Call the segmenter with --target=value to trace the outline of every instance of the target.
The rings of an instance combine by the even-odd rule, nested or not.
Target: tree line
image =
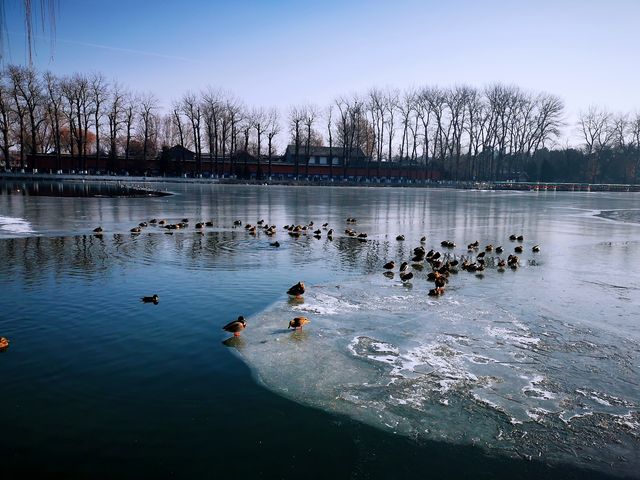
[[[406,90],[373,88],[364,93],[340,96],[323,108],[311,104],[291,106],[286,113],[274,108],[250,107],[230,92],[210,87],[200,92],[187,92],[164,109],[152,92],[134,92],[116,81],[108,81],[102,73],[59,75],[11,64],[0,72],[0,156],[6,168],[12,156],[24,168],[27,154],[51,153],[60,161],[61,155],[70,155],[81,169],[92,168],[100,157],[107,158],[109,171],[134,170],[175,144],[194,152],[197,172],[219,172],[218,162],[244,155],[269,166],[285,143],[293,146],[296,176],[308,174],[312,148],[321,145],[329,147],[329,158],[338,155],[344,159],[338,169],[354,164],[365,166],[370,175],[379,174],[381,165],[390,161],[405,168],[439,172],[442,177],[454,180],[505,180],[525,177],[530,180],[635,183],[640,169],[640,114],[615,114],[594,106],[580,114],[575,128],[584,142],[576,147],[559,146],[566,126],[564,102],[554,94],[526,91],[516,86],[497,83],[481,88],[464,85],[449,87],[428,86]]]

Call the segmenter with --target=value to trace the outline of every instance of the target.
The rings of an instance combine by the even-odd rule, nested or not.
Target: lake
[[[12,343],[0,356],[2,431],[0,446],[3,478],[328,478],[443,478],[575,478],[640,477],[640,244],[640,193],[505,192],[388,188],[238,186],[168,183],[153,187],[169,196],[131,195],[100,183],[71,188],[41,183],[0,184],[0,334]],[[443,296],[429,297],[428,262],[411,262],[414,248],[421,245],[455,259],[474,258],[490,244],[484,272],[451,274]],[[130,228],[154,218],[176,223],[188,217],[188,227],[172,231],[150,224],[137,235]],[[407,261],[415,277],[403,283],[396,266],[393,277],[383,275],[384,263]],[[247,329],[236,339],[220,328],[241,314],[247,319]],[[518,269],[496,269],[497,257],[505,258],[522,245]],[[249,234],[244,223],[277,225],[277,235]],[[297,239],[287,234],[284,224],[315,224]],[[312,320],[301,332],[287,329],[288,321],[301,314]],[[308,287],[303,299],[288,298],[286,290],[300,280]],[[344,234],[347,227],[368,234],[364,242]],[[154,293],[161,298],[157,305],[139,300]],[[213,227],[194,228],[198,221],[213,221]],[[467,245],[478,240],[480,248],[469,253]],[[454,241],[455,248],[442,248],[442,240]],[[524,235],[522,242],[508,240],[511,234]],[[323,222],[336,231],[330,240]]]

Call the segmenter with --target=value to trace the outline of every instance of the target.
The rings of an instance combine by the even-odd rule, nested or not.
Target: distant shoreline
[[[640,184],[635,185],[623,184],[597,184],[550,182],[506,182],[484,181],[472,182],[439,180],[441,181],[387,182],[342,180],[328,181],[314,181],[301,179],[271,180],[240,179],[228,178],[169,177],[151,176],[93,175],[31,173],[1,172],[0,180],[50,181],[61,182],[110,182],[133,183],[172,183],[201,184],[275,186],[362,187],[442,188],[453,189],[480,190],[552,192],[561,191],[586,192],[622,192],[635,193],[640,192]]]

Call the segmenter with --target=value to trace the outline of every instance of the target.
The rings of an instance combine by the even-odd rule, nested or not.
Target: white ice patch
[[[31,226],[29,222],[24,219],[17,217],[12,217],[0,216],[0,230],[11,233],[16,234],[24,234],[35,233]]]

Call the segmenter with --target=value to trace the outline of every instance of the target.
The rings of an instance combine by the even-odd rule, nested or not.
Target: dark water
[[[638,413],[638,329],[639,277],[629,266],[640,260],[640,230],[637,225],[593,217],[597,211],[631,209],[638,198],[632,194],[527,194],[376,189],[242,187],[167,185],[177,195],[159,198],[58,198],[0,195],[0,335],[10,338],[11,346],[0,357],[2,432],[0,444],[1,478],[327,478],[571,478],[638,477]],[[327,399],[330,392],[322,380],[340,378],[337,372],[367,372],[373,368],[355,355],[344,355],[335,316],[320,310],[312,293],[306,301],[313,310],[307,336],[285,332],[291,309],[283,292],[299,279],[321,293],[337,285],[364,285],[366,292],[352,293],[351,302],[361,302],[365,293],[381,299],[391,284],[404,296],[427,290],[426,281],[417,275],[409,294],[400,283],[379,283],[380,266],[389,258],[405,257],[423,233],[429,233],[429,247],[448,237],[461,246],[477,238],[495,243],[512,232],[524,232],[544,247],[539,257],[528,256],[521,270],[501,278],[493,272],[481,280],[468,275],[454,281],[447,300],[477,299],[464,311],[475,317],[486,305],[477,306],[486,289],[499,286],[521,322],[537,333],[533,323],[546,313],[557,346],[530,352],[524,342],[519,349],[538,363],[541,372],[559,385],[552,391],[565,394],[563,408],[599,421],[568,427],[582,433],[571,438],[576,460],[548,453],[533,458],[530,443],[508,448],[483,440],[489,416],[506,430],[511,410],[477,410],[469,417],[467,405],[450,403],[450,430],[459,431],[461,422],[483,429],[478,441],[456,437],[441,439],[379,424]],[[307,236],[294,240],[279,229],[276,237],[256,236],[230,226],[235,218],[254,223],[261,218],[273,224],[329,221],[338,233],[332,242]],[[215,226],[201,235],[192,228],[169,235],[156,226],[137,236],[128,232],[136,223],[152,218],[214,220]],[[339,306],[341,320],[356,336],[360,327],[372,337],[384,335],[371,315]],[[567,433],[555,424],[530,421],[517,427],[540,443],[556,442]],[[248,330],[228,347],[221,326],[241,313],[248,318]],[[358,216],[358,230],[369,232],[369,242],[361,243],[343,236],[345,217]],[[386,403],[367,398],[369,411],[390,411]],[[159,305],[140,303],[139,296],[159,294]],[[413,411],[398,411],[409,422],[425,420]],[[600,446],[595,455],[579,442],[586,438]],[[380,338],[403,348],[394,331]],[[578,405],[565,392],[586,391]],[[478,329],[469,333],[481,344],[488,337]],[[393,241],[397,233],[406,233],[406,246]],[[549,287],[564,293],[552,299],[545,295]],[[90,235],[98,224],[106,231],[101,237]],[[432,340],[414,335],[421,348]],[[629,413],[629,427],[615,423]],[[268,245],[276,238],[283,244],[278,250]],[[589,359],[605,351],[599,364]],[[386,370],[375,370],[384,384]],[[389,319],[407,313],[388,311]],[[610,409],[596,410],[606,400]],[[288,370],[293,358],[299,368]]]

